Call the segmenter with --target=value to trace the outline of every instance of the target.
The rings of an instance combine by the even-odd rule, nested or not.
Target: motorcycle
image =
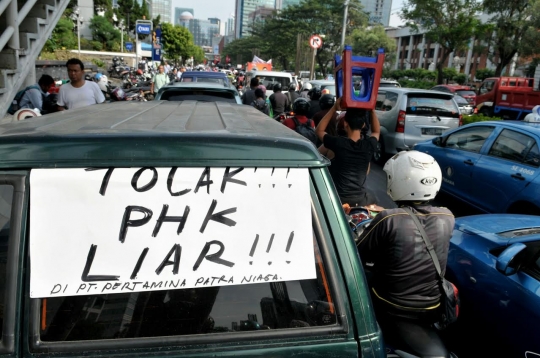
[[[429,345],[433,352],[432,356],[458,358],[455,354],[448,351],[438,333],[438,329],[434,326],[429,326],[405,320],[399,324],[406,327],[401,329],[400,332],[406,332],[398,337],[403,342],[396,342],[392,341],[386,342],[386,352],[388,358],[420,358],[417,352],[413,351],[413,347],[418,343],[418,337],[423,337],[422,345],[425,346]],[[378,213],[384,209],[374,204],[363,207],[350,207],[344,203],[343,208],[345,212],[348,223],[353,233],[353,237],[357,246],[362,233],[369,228],[373,219]],[[370,269],[375,266],[371,263],[365,263],[366,271],[366,276],[369,282],[373,275]]]

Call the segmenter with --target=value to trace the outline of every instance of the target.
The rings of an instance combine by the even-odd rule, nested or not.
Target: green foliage
[[[394,39],[388,37],[382,25],[376,25],[378,26],[373,26],[367,29],[357,28],[353,30],[351,35],[346,40],[346,42],[352,44],[353,52],[355,55],[376,57],[379,48],[384,48],[386,56],[386,61],[388,61],[388,56],[392,56],[395,52],[396,48],[396,43]]]
[[[490,60],[496,63],[495,76],[500,76],[504,68],[509,64],[516,53],[522,56],[534,55],[540,53],[538,45],[540,42],[540,33],[538,30],[540,23],[540,0],[515,0],[511,1],[503,0],[484,0],[484,11],[491,16],[491,22],[486,28],[482,38],[488,41],[488,44],[491,48]]]
[[[106,51],[111,51],[118,48],[117,43],[120,43],[121,39],[121,35],[119,31],[104,17],[100,16],[94,16],[90,22],[90,28],[92,31],[93,40],[92,47],[95,48],[99,47],[96,42],[100,43],[102,48],[97,51],[105,50]]]
[[[204,51],[203,51],[201,47],[193,45],[193,49],[192,47],[193,52],[192,54],[194,61],[194,63],[201,63],[204,61],[205,57]]]
[[[163,50],[169,60],[177,61],[181,57],[183,61],[189,58],[196,53],[195,45],[193,43],[193,38],[191,33],[185,28],[179,25],[174,26],[169,23],[163,23],[161,26]]]
[[[402,11],[402,17],[417,32],[421,29],[426,30],[426,37],[433,42],[437,43],[441,46],[442,56],[436,64],[438,74],[437,83],[442,83],[444,78],[443,73],[443,66],[451,53],[457,51],[465,49],[468,45],[471,38],[475,33],[480,23],[476,16],[480,8],[480,3],[475,0],[407,0]]]
[[[486,69],[478,69],[476,72],[475,76],[478,80],[482,81],[487,78],[494,77],[495,77],[495,72],[494,70],[485,68]]]
[[[90,45],[91,45],[93,51],[102,51],[103,49],[103,44],[101,42],[93,40],[94,41],[90,41]]]
[[[525,75],[527,77],[534,77],[537,66],[539,66],[540,64],[540,58],[534,58],[531,62],[527,67]]]
[[[468,80],[468,75],[464,73],[459,73],[454,77],[454,81],[461,85],[464,85]]]
[[[456,69],[452,67],[447,67],[449,68],[443,68],[442,73],[443,79],[447,81],[450,81],[454,79],[458,74],[458,73]]]
[[[411,69],[407,70],[394,70],[388,71],[385,77],[389,78],[393,78],[397,80],[407,80],[411,79],[415,81],[420,81],[433,82],[436,78],[436,74],[435,72],[423,69]]]
[[[412,80],[403,79],[398,81],[402,87],[409,88],[425,89],[429,89],[435,86],[436,82],[432,81],[428,81],[422,80],[418,81]]]
[[[50,38],[46,42],[43,48],[43,51],[48,52],[53,52],[57,50],[64,49],[74,49],[78,47],[77,39],[77,35],[73,32],[74,24],[72,20],[64,16],[60,18],[53,31]]]
[[[106,68],[106,66],[107,64],[103,61],[99,59],[94,58],[92,59],[92,63],[94,63],[97,67],[102,68]]]
[[[501,118],[497,117],[492,117],[486,116],[482,114],[474,114],[472,115],[467,115],[463,116],[462,121],[463,125],[483,121],[493,121],[502,120]]]

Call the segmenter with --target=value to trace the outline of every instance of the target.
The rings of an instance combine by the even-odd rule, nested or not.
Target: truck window
[[[488,80],[483,83],[480,88],[479,91],[480,94],[485,94],[491,92],[494,86],[495,81],[492,80]]]
[[[317,242],[314,237],[315,258],[317,279],[279,282],[265,282],[264,278],[250,278],[259,283],[227,286],[166,290],[161,291],[100,295],[45,298],[41,299],[41,340],[50,342],[98,340],[166,336],[175,336],[298,328],[332,325],[338,322],[329,285],[329,281]]]
[[[0,185],[0,333],[3,333],[3,327],[5,312],[4,313],[5,305],[5,296],[7,273],[8,247],[10,232],[11,211],[12,207],[13,197],[14,190],[12,186],[8,185]]]

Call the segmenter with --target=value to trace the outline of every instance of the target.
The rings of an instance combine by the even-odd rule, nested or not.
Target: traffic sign
[[[128,51],[132,51],[133,49],[133,43],[131,42],[126,42],[125,45],[126,50]]]
[[[309,40],[309,44],[311,48],[316,49],[321,48],[323,43],[322,38],[318,35],[312,35]]]
[[[140,34],[145,34],[147,35],[151,33],[151,25],[143,24],[137,24],[137,33]]]

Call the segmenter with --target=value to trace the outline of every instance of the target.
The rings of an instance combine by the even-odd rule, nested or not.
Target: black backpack
[[[318,141],[318,138],[315,131],[315,128],[311,127],[311,122],[312,120],[308,118],[307,124],[303,124],[298,121],[296,117],[292,117],[293,120],[295,124],[295,131],[309,140],[314,144],[317,145]]]
[[[26,87],[18,92],[16,94],[14,99],[12,103],[9,107],[8,109],[8,113],[12,115],[19,109],[20,109],[20,102],[25,93],[30,89],[38,89],[40,88],[36,85],[33,85]]]
[[[264,102],[255,100],[254,102],[253,100],[252,106],[256,108],[258,110],[267,115],[269,115],[269,112],[268,105],[265,100]]]

